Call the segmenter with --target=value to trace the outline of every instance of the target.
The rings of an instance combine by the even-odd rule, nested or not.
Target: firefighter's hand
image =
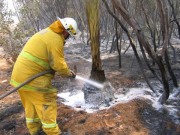
[[[71,74],[72,74],[71,76],[74,80],[76,78],[76,74],[71,70]]]

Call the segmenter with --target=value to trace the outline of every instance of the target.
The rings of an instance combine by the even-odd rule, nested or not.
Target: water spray
[[[95,81],[88,79],[82,77],[78,75],[76,75],[77,71],[77,67],[78,66],[74,65],[74,72],[72,73],[75,73],[74,76],[75,74],[74,79],[75,79],[83,81],[96,87],[100,89],[101,89],[105,86]]]
[[[77,79],[83,81],[96,87],[102,89],[104,86],[101,84],[92,80],[87,79],[80,76],[76,75],[75,79]]]

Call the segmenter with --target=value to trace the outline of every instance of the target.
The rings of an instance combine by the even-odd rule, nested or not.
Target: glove
[[[71,70],[71,71],[72,76],[71,76],[74,80],[76,78],[76,74]]]

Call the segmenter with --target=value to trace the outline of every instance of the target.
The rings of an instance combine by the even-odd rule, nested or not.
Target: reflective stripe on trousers
[[[41,120],[38,118],[33,118],[35,119],[31,118],[26,118],[26,122],[28,123],[35,122],[39,122]]]
[[[46,128],[53,128],[57,126],[57,123],[47,123],[41,122],[43,127]],[[35,119],[31,118],[26,118],[26,121],[27,123],[40,122],[40,119],[38,118],[33,118]]]
[[[42,122],[43,129],[44,128],[55,128],[57,125],[57,123],[47,123],[49,124]]]

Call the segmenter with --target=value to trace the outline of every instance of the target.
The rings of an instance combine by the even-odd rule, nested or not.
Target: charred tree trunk
[[[168,1],[168,2],[172,10],[173,20],[176,24],[178,29],[179,38],[180,40],[180,25],[177,19],[177,17],[174,7],[173,1],[169,0]]]
[[[116,40],[116,35],[117,34],[113,35],[112,43],[109,53],[111,53],[115,52],[117,48],[116,47],[116,43],[115,45],[117,38]]]
[[[100,41],[99,14],[99,7],[100,1],[98,0],[86,0],[86,11],[87,15],[88,23],[90,34],[90,38],[91,42],[90,43],[91,47],[92,59],[92,68],[91,72],[90,79],[93,80],[97,82],[104,83],[106,80],[104,70],[102,70],[102,62],[100,56]],[[94,87],[88,84],[85,84],[83,88],[84,94],[85,102],[88,103],[95,105],[97,107],[98,107],[103,104],[109,106],[109,103],[114,97],[112,90],[112,89],[108,83],[106,83],[103,88],[100,88]]]
[[[173,83],[175,87],[178,87],[178,83],[175,75],[173,71],[169,62],[169,57],[167,51],[165,53],[165,60],[167,67],[169,73],[172,79]]]
[[[116,44],[119,57],[119,68],[121,68],[121,43],[119,47],[119,39],[120,37],[118,33],[117,26],[117,22],[115,22],[116,34]]]
[[[160,103],[162,104],[166,103],[165,102],[169,97],[169,90],[170,92],[169,87],[167,76],[166,70],[164,65],[162,61],[162,57],[158,57],[158,59],[157,63],[161,73],[162,83],[163,83],[164,91],[162,95],[159,100]]]
[[[88,23],[90,35],[90,37],[91,43],[90,41],[92,56],[92,68],[90,78],[93,80],[100,82],[104,82],[106,80],[104,72],[102,69],[102,64],[100,56],[100,38],[99,15],[99,7],[100,1],[98,0],[86,0],[86,8]]]
[[[106,79],[105,74],[103,69],[102,71],[101,65],[102,67],[102,63],[100,57],[100,56],[95,57],[97,56],[95,56],[91,59],[93,59],[92,68],[90,78],[92,80],[94,80],[98,82],[102,83],[106,81]]]
[[[123,67],[121,65],[121,43],[119,47],[119,41],[118,43],[120,36],[120,34],[118,34],[118,26],[116,20],[115,21],[115,26],[116,40],[116,44],[119,57],[119,68]],[[112,8],[114,9],[114,14],[116,14],[115,9],[116,8]]]

